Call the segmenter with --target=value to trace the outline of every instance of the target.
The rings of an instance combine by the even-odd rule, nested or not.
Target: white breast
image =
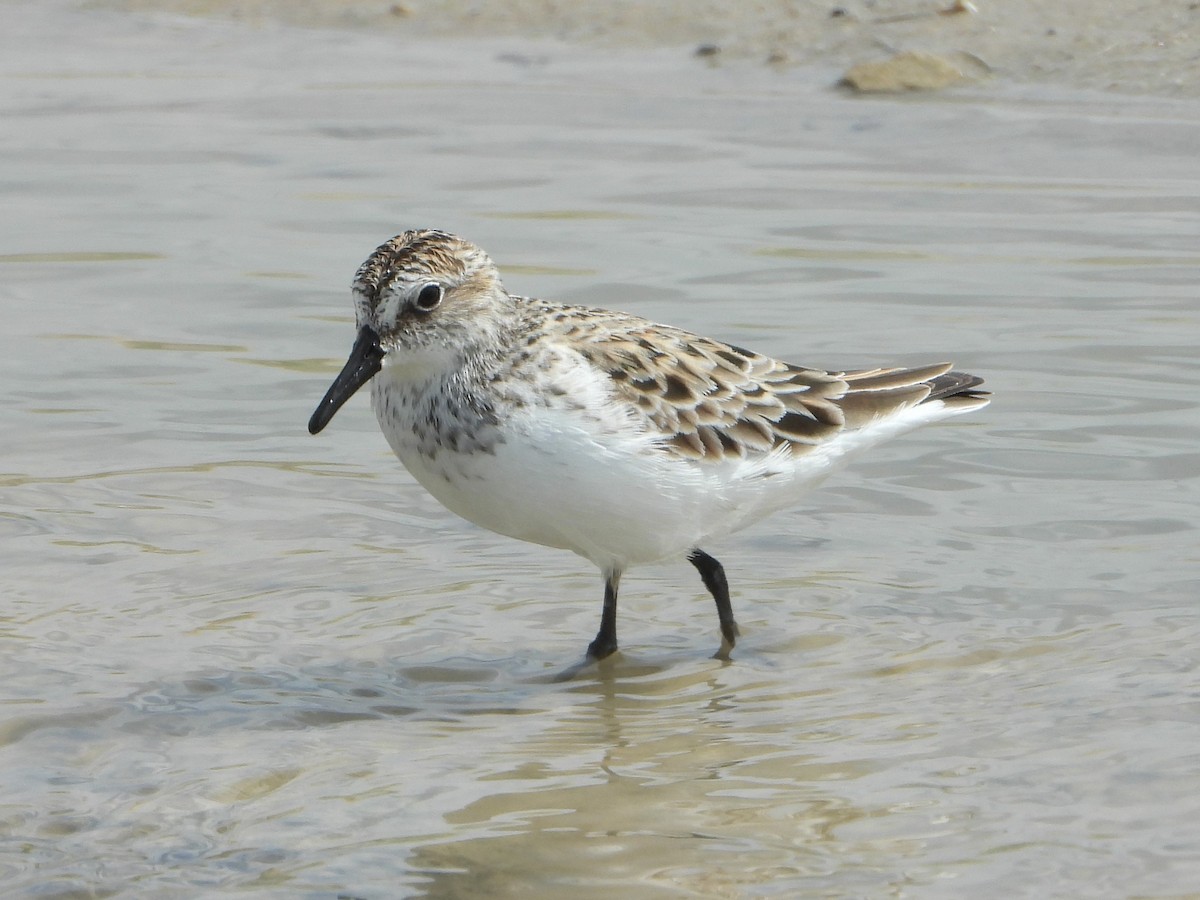
[[[806,454],[794,456],[784,449],[753,459],[730,458],[716,463],[692,460],[661,451],[615,398],[604,376],[584,367],[557,373],[558,401],[499,405],[488,439],[463,450],[429,440],[427,422],[423,440],[416,417],[423,395],[386,367],[374,380],[372,395],[380,425],[394,451],[414,477],[448,509],[484,528],[532,543],[572,550],[604,569],[617,569],[680,555],[794,503],[805,490],[826,477],[847,458],[894,435],[950,413],[940,401],[921,405],[853,432],[844,432]]]
[[[422,402],[402,373],[384,368],[372,385],[373,402],[382,429],[394,451],[414,477],[449,510],[487,529],[533,543],[573,550],[602,568],[620,568],[684,553],[709,535],[730,531],[746,498],[732,488],[737,461],[719,467],[701,466],[655,449],[653,441],[614,400],[607,381],[585,368],[559,373],[559,400],[543,405],[530,403],[495,409],[499,420],[486,449],[461,452],[420,439],[415,418]]]

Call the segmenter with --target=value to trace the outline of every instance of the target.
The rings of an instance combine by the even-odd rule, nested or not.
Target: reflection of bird
[[[309,432],[318,433],[347,399],[369,379],[379,425],[396,454],[416,479],[448,509],[492,531],[530,542],[571,550],[598,565],[606,582],[601,626],[587,653],[598,660],[616,651],[616,603],[619,579],[628,566],[686,554],[716,602],[722,635],[721,656],[727,656],[738,637],[723,567],[699,547],[790,505],[848,456],[917,426],[986,405],[978,377],[950,371],[950,364],[831,373],[794,365],[631,315],[509,295],[491,259],[479,248],[447,232],[407,231],[379,247],[359,269],[354,284],[358,336],[348,361],[311,418]]]

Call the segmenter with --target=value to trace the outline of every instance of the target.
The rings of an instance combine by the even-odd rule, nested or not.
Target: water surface
[[[929,99],[861,100],[828,91],[826,72],[704,67],[674,55],[507,42],[406,41],[403,35],[256,27],[20,4],[7,6],[0,93],[2,374],[0,689],[0,875],[14,896],[541,897],[1059,897],[1186,896],[1200,881],[1200,687],[1197,680],[1198,262],[1200,107],[1193,103],[985,87]],[[599,619],[600,579],[582,560],[487,534],[448,515],[398,467],[360,397],[317,439],[303,427],[353,339],[347,282],[366,252],[399,230],[425,225],[458,231],[491,251],[513,291],[627,309],[803,363],[831,368],[949,358],[986,376],[997,396],[988,410],[898,440],[833,480],[805,505],[708,549],[726,563],[744,636],[730,665],[708,658],[719,642],[711,602],[685,561],[631,572],[623,583],[620,657],[559,683],[552,677],[578,660]]]

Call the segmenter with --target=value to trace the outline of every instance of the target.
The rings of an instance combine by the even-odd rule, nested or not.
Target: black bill
[[[378,334],[369,327],[363,326],[359,331],[348,360],[315,410],[308,424],[308,431],[314,435],[320,432],[329,422],[344,403],[382,368],[383,351],[380,346]]]

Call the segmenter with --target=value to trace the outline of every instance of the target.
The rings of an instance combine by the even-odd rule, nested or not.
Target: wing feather
[[[607,314],[603,322],[591,317],[570,337],[585,360],[610,376],[613,392],[629,403],[648,428],[661,434],[664,450],[693,460],[714,461],[734,457],[758,457],[774,452],[804,453],[842,433],[896,414],[932,398],[983,405],[982,392],[972,389],[982,381],[973,376],[950,372],[951,365],[943,363],[907,368],[880,368],[839,373],[793,365],[735,346],[623,314]]]

